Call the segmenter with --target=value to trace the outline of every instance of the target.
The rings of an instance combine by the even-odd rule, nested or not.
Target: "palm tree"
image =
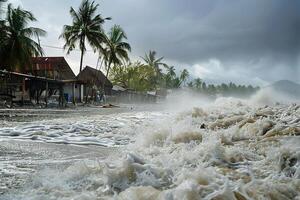
[[[127,39],[126,33],[124,31],[119,25],[114,25],[111,29],[108,35],[106,42],[106,57],[108,62],[106,76],[107,78],[110,70],[111,64],[117,65],[121,65],[124,61],[128,61],[129,59],[128,52],[130,52],[131,48],[130,44],[124,41],[125,40]]]
[[[129,88],[138,91],[147,91],[152,90],[156,87],[154,86],[156,85],[152,84],[151,80],[155,73],[153,68],[147,65],[142,64],[139,62],[135,62],[130,64],[122,65],[123,66],[116,65],[112,66],[110,74],[109,73],[111,80],[114,84],[116,84],[125,88]]]
[[[173,81],[173,88],[180,88],[182,82],[180,78],[178,77],[176,77]]]
[[[202,80],[200,78],[196,78],[194,81],[195,83],[194,84],[197,89],[201,89],[202,84]]]
[[[175,71],[175,67],[173,66],[169,66],[168,68],[168,72],[167,72],[171,77],[175,77],[176,75]]]
[[[156,80],[157,82],[160,81],[161,77],[162,77],[162,73],[160,67],[161,66],[163,66],[167,68],[168,66],[168,65],[162,62],[162,61],[164,57],[159,57],[161,58],[156,59],[156,52],[150,50],[148,56],[146,53],[144,58],[143,56],[142,58],[145,62],[148,65],[154,68],[156,72],[156,76],[157,80]]]
[[[65,41],[64,49],[67,49],[67,54],[74,50],[78,43],[81,53],[80,64],[80,72],[82,71],[83,57],[86,51],[86,43],[88,43],[93,49],[95,52],[98,49],[102,49],[101,45],[105,40],[105,34],[102,27],[103,23],[107,20],[109,20],[112,18],[102,18],[101,14],[96,14],[99,4],[95,5],[94,1],[90,2],[89,0],[83,0],[80,6],[78,11],[75,11],[71,6],[70,10],[70,14],[72,18],[72,25],[64,25],[63,32],[60,36],[61,39],[62,37]]]
[[[175,67],[173,66],[168,66],[167,68],[167,72],[164,76],[165,84],[166,88],[173,88],[174,77],[175,78],[176,78]]]
[[[33,56],[39,56],[43,55],[43,51],[41,47],[37,42],[32,39],[34,37],[44,36],[47,33],[43,30],[38,28],[32,27],[28,27],[28,23],[36,21],[36,19],[30,11],[23,10],[19,7],[14,9],[10,3],[7,8],[7,15],[4,22],[2,24],[2,37],[3,41],[1,41],[0,54],[1,67],[9,67],[12,69],[22,70],[26,67],[29,67]]]
[[[105,52],[104,57],[106,61],[107,65],[106,77],[108,77],[111,66],[111,64],[117,65],[121,65],[124,61],[129,61],[128,51],[129,52],[131,51],[131,47],[129,43],[125,42],[124,40],[128,39],[127,38],[125,31],[118,25],[114,25],[106,37],[106,48],[102,50]],[[102,88],[105,94],[105,88],[106,80],[108,79],[105,79],[102,84]]]
[[[187,69],[185,69],[181,72],[180,77],[181,80],[184,84],[185,86],[185,83],[189,76],[189,71],[188,73]]]

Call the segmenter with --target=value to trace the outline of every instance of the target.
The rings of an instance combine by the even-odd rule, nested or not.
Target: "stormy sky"
[[[150,50],[156,50],[159,56],[164,56],[165,62],[176,67],[178,72],[184,68],[188,69],[192,77],[199,77],[209,82],[221,83],[231,81],[244,84],[265,85],[271,82],[283,79],[288,79],[300,83],[300,0],[294,0],[159,0],[95,0],[100,4],[99,11],[105,17],[109,16],[114,19],[105,25],[106,32],[114,23],[122,26],[126,32],[133,50],[131,54],[132,59],[138,59]],[[65,42],[57,39],[62,30],[62,26],[71,22],[69,14],[70,6],[77,8],[82,0],[9,0],[16,5],[20,5],[25,9],[32,11],[39,21],[33,25],[44,28],[48,33],[47,37],[40,39],[43,45],[62,47]],[[45,56],[65,56],[76,74],[79,68],[80,52],[76,51],[67,56],[62,50],[44,46]],[[89,51],[85,56],[84,61],[85,65],[96,66],[97,56]]]

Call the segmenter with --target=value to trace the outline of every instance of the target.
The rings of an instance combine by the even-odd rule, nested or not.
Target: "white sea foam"
[[[24,188],[5,195],[3,199],[120,199],[124,200],[163,199],[171,200],[218,199],[230,200],[259,199],[300,199],[300,106],[296,104],[271,104],[267,106],[253,105],[254,99],[248,101],[234,98],[220,98],[212,103],[200,104],[195,108],[195,101],[190,108],[174,110],[168,114],[149,113],[129,114],[118,114],[108,119],[115,118],[117,123],[116,128],[107,125],[108,121],[89,119],[74,123],[71,119],[64,122],[65,126],[59,125],[55,122],[41,127],[32,124],[13,129],[2,129],[5,137],[12,137],[8,133],[20,133],[18,137],[28,137],[28,133],[42,128],[42,134],[37,135],[65,141],[64,134],[71,138],[79,138],[84,137],[88,140],[110,131],[112,136],[115,129],[117,135],[131,142],[124,146],[121,151],[97,162],[88,161],[76,163],[62,170],[52,169],[37,172],[38,176]],[[56,137],[49,137],[50,133]]]
[[[133,126],[136,126],[147,118],[150,120],[159,114],[155,113],[151,113],[149,117],[149,113],[143,112],[137,112],[139,113],[121,114],[113,114],[105,116],[103,115],[99,115],[88,117],[80,117],[63,119],[49,120],[45,120],[38,122],[28,122],[24,123],[20,122],[14,126],[0,127],[0,138],[10,138],[22,140],[26,139],[42,141],[52,143],[73,144],[92,145],[111,146],[126,145],[130,140],[130,135],[133,131],[131,130]]]

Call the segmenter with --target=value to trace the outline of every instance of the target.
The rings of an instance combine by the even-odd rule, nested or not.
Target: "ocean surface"
[[[202,100],[194,96],[180,95],[179,99],[170,99],[165,103],[154,105],[123,105],[119,108],[106,109],[95,107],[79,108],[75,110],[1,110],[0,127],[0,200],[48,199],[79,200],[109,199],[136,200],[183,200],[212,199],[217,200],[272,199],[300,199],[300,103],[271,101],[262,95],[246,100],[234,98],[219,98],[215,100]]]

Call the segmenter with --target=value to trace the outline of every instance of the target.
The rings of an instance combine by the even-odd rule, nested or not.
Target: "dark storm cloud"
[[[160,0],[144,1],[133,0],[129,1],[123,1],[114,18],[124,25],[134,45],[136,54],[142,55],[145,50],[153,48],[170,60],[176,61],[188,65],[207,62],[211,59],[216,59],[220,61],[223,68],[228,68],[247,73],[252,76],[257,76],[268,81],[283,78],[288,78],[294,80],[299,81],[299,56],[300,22],[300,1],[292,0],[288,1],[276,0],[214,0],[200,1]]]
[[[136,58],[151,49],[156,51],[170,62],[175,64],[180,68],[187,67],[194,76],[198,75],[205,79],[227,81],[234,80],[238,82],[254,82],[261,83],[265,81],[269,82],[281,79],[289,79],[300,82],[300,64],[299,60],[300,36],[300,1],[296,0],[176,0],[100,0],[100,9],[104,16],[113,16],[113,21],[106,24],[106,30],[114,23],[120,24],[126,31],[133,48],[132,56]],[[71,22],[68,13],[70,6],[78,7],[80,0],[53,0],[49,1],[29,0],[14,0],[22,3],[25,8],[32,10],[40,21],[41,25],[47,29],[48,33],[45,43],[57,44],[61,45],[62,41],[58,42],[57,38],[61,30],[62,25]],[[85,62],[95,63],[95,56],[87,55]],[[77,63],[78,59],[77,54],[69,57],[70,62]],[[48,48],[47,52],[61,54]]]

